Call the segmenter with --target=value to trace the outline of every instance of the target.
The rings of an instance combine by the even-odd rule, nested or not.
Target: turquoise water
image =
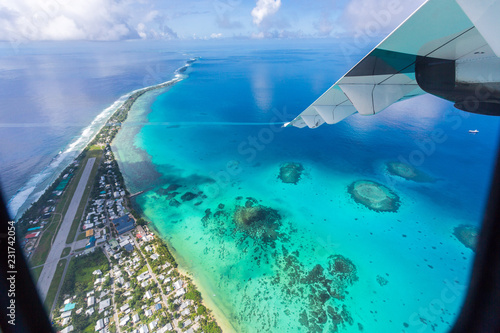
[[[455,111],[449,104],[427,96],[397,104],[375,117],[352,116],[336,126],[324,126],[316,130],[280,128],[277,123],[291,120],[349,68],[333,43],[316,41],[313,46],[304,41],[299,45],[284,42],[260,47],[255,43],[196,50],[201,57],[187,72],[184,80],[172,87],[146,94],[137,101],[114,144],[114,149],[131,192],[147,190],[135,200],[137,205],[171,245],[182,267],[193,275],[205,298],[237,332],[446,332],[459,312],[474,254],[453,236],[454,228],[463,224],[479,226],[490,180],[499,120]],[[370,180],[386,186],[400,197],[398,212],[376,212],[354,201],[347,189],[355,180]],[[435,182],[419,183],[388,174],[386,162],[407,160],[433,178]],[[304,170],[298,183],[284,183],[278,177],[282,165],[289,162],[300,163]],[[234,222],[245,213],[244,206],[255,208],[259,215],[246,224]],[[433,131],[439,131],[442,140],[431,141]],[[478,128],[481,135],[472,136],[466,132]]]

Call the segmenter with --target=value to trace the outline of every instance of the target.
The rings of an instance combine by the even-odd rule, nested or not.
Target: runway
[[[65,244],[78,208],[90,176],[96,158],[89,158],[69,206],[54,242],[51,247],[50,251],[39,278],[37,285],[42,300],[45,300],[48,291],[62,253],[65,247],[71,246],[71,244]]]

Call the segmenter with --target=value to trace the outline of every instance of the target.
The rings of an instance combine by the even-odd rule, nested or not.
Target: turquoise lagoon
[[[402,102],[373,117],[352,116],[342,123],[313,130],[280,127],[277,123],[291,120],[352,66],[332,41],[266,42],[249,41],[188,50],[201,58],[185,72],[185,79],[172,87],[147,93],[135,103],[113,147],[130,191],[146,191],[136,198],[136,204],[173,248],[181,267],[191,274],[226,331],[242,332],[446,332],[458,314],[466,291],[473,255],[452,233],[458,225],[479,226],[487,194],[494,155],[498,120],[455,111],[451,105],[429,96]],[[400,206],[396,212],[376,212],[354,201],[348,191],[349,185],[358,180],[369,180],[386,186],[399,196]],[[404,160],[434,178],[434,182],[420,183],[389,174],[385,163]],[[297,183],[285,183],[279,178],[280,168],[287,163],[300,163],[304,169]],[[481,135],[471,136],[466,131],[479,128]]]

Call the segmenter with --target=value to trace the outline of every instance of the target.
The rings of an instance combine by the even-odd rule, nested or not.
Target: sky
[[[133,39],[188,39],[249,38],[312,38],[385,35],[389,33],[424,2],[423,0],[219,0],[24,0],[3,0],[0,4],[0,40],[8,41],[57,40],[90,40],[109,41]]]

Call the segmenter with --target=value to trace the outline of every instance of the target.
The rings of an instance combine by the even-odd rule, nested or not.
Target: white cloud
[[[254,24],[260,25],[266,17],[274,15],[280,9],[281,5],[281,0],[258,0],[255,7],[252,9],[251,16],[252,14]]]
[[[136,29],[131,29],[128,20],[134,12],[133,3],[129,1],[101,0],[18,0],[0,3],[0,13],[5,13],[9,15],[0,15],[0,40],[77,40],[81,39],[94,40],[116,40],[137,37]]]
[[[384,35],[391,32],[422,4],[426,0],[354,0],[349,3],[345,9],[341,24],[345,27],[348,32],[353,32],[351,31],[366,33],[370,35]]]

